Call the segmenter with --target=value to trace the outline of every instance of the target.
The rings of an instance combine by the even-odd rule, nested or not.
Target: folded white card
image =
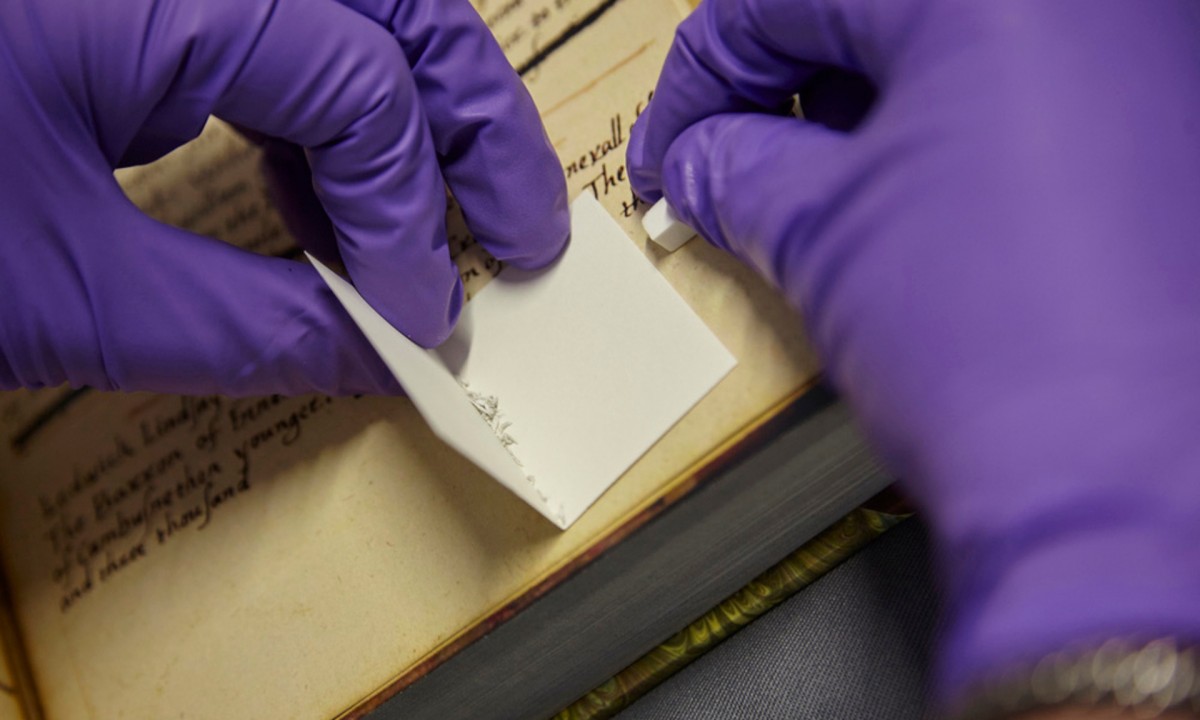
[[[561,257],[549,268],[530,272],[509,266],[471,299],[449,341],[433,351],[415,345],[378,315],[350,284],[311,257],[312,262],[410,396],[415,405],[437,435],[563,529],[569,526],[635,461],[736,365],[736,360],[633,244],[592,195],[582,195],[571,205],[571,240]]]

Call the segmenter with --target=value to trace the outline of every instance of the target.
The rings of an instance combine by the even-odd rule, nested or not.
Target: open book
[[[18,710],[18,692],[0,691],[0,718],[39,715],[49,718],[327,718],[358,715],[433,672],[558,588],[652,519],[670,513],[703,484],[711,466],[809,388],[818,370],[792,310],[752,272],[706,243],[694,242],[669,256],[647,246],[623,164],[629,127],[646,102],[686,3],[665,0],[475,0],[535,98],[564,166],[571,195],[589,194],[623,228],[628,245],[646,258],[739,363],[563,531],[440,440],[407,398],[173,397],[64,390],[0,394],[0,561],[9,600],[3,633],[8,661],[0,685],[24,689],[25,711]],[[157,218],[267,254],[293,254],[294,246],[266,200],[254,148],[216,121],[197,142],[150,166],[118,175],[130,198]],[[482,291],[496,268],[459,222],[451,226],[452,243],[469,295]],[[841,510],[875,492],[865,485]]]

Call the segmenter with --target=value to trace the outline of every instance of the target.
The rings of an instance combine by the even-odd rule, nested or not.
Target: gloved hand
[[[1200,641],[1200,5],[1186,0],[1134,4],[1123,0],[890,0],[706,0],[680,28],[650,105],[633,129],[628,159],[635,191],[652,201],[663,193],[679,216],[715,244],[752,263],[799,307],[831,380],[845,396],[873,443],[923,507],[939,542],[948,613],[938,676],[943,702],[979,680],[1076,643],[1167,635]],[[879,90],[862,124],[847,133],[781,115],[779,108],[828,68],[863,75]]]
[[[0,388],[70,384],[114,389],[227,394],[396,392],[395,382],[312,268],[298,262],[262,257],[149,220],[129,203],[112,177],[113,167],[149,161],[197,135],[209,115],[307,147],[316,191],[333,223],[348,271],[361,292],[387,319],[418,343],[434,346],[449,333],[463,300],[460,282],[448,255],[444,226],[445,182],[454,190],[477,237],[496,257],[522,267],[540,266],[559,253],[568,232],[565,181],[529,96],[467,0],[211,0],[190,3],[171,0],[11,0],[0,8]]]

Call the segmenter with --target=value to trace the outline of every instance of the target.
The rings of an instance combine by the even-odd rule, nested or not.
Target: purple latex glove
[[[259,256],[149,220],[128,202],[111,174],[115,166],[149,161],[197,135],[209,114],[306,147],[316,190],[335,228],[341,255],[360,291],[386,318],[420,344],[435,345],[448,335],[462,303],[461,283],[448,255],[444,226],[445,183],[455,192],[477,237],[495,256],[524,268],[545,264],[562,249],[568,229],[564,179],[528,94],[467,0],[207,0],[198,3],[163,0],[11,0],[0,4],[0,314],[0,388],[70,384],[114,389],[227,394],[396,392],[395,382],[312,268],[298,262]]]
[[[651,200],[664,193],[679,216],[714,243],[744,258],[780,287],[803,313],[817,350],[876,447],[924,508],[938,540],[949,607],[939,674],[940,697],[949,700],[975,681],[1069,645],[1120,636],[1200,638],[1200,6],[1190,0],[1006,0],[706,0],[680,28],[649,108],[634,127],[628,158],[636,191]],[[879,94],[864,122],[848,133],[781,115],[790,97],[830,66],[870,78]]]

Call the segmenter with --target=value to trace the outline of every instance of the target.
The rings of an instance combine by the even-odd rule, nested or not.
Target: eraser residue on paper
[[[653,242],[669,252],[673,252],[695,236],[696,232],[677,218],[671,210],[664,197],[653,205],[645,214],[642,219],[642,226]]]
[[[523,465],[511,447],[518,443],[508,432],[512,424],[499,409],[499,401],[497,397],[472,390],[468,382],[458,379],[474,407],[488,424],[504,447],[509,450],[518,465]]]

